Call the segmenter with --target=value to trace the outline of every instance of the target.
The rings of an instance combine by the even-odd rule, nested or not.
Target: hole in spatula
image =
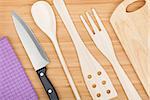
[[[91,79],[92,77],[92,75],[88,75],[88,79]]]
[[[104,79],[102,82],[102,85],[106,85],[106,81]]]
[[[109,89],[106,91],[108,95],[109,93],[110,95],[111,91]]]
[[[96,88],[96,84],[93,84],[92,87],[95,88]]]
[[[101,75],[101,71],[98,71],[97,74],[99,77]]]
[[[97,97],[100,97],[101,95],[101,93],[97,93]]]
[[[126,12],[130,13],[136,11],[144,6],[146,2],[145,0],[138,0],[134,2],[129,5],[128,6],[126,10]]]

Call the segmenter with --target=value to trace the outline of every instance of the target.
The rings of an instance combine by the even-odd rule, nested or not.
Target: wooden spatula
[[[81,67],[85,82],[90,93],[93,98],[93,100],[108,100],[117,96],[117,95],[116,91],[111,82],[107,74],[103,68],[91,54],[84,44],[79,35],[71,18],[68,11],[66,6],[64,2],[64,0],[54,0],[53,2],[56,9],[67,29],[71,37],[76,48],[80,63]]]
[[[112,25],[124,48],[130,60],[133,65],[135,70],[139,77],[145,89],[149,95],[150,97],[150,85],[148,82],[149,78],[148,67],[148,63],[147,61],[149,48],[148,50],[148,25],[149,21],[148,20],[148,13],[150,10],[148,9],[148,5],[150,5],[150,1],[149,0],[145,0],[146,2],[146,4],[141,8],[133,12],[130,12],[130,13],[126,11],[127,7],[134,2],[138,0],[124,0],[116,9],[113,14],[110,20]]]
[[[115,54],[111,40],[103,24],[102,23],[102,22],[98,16],[95,10],[93,8],[92,10],[93,14],[98,24],[98,27],[95,23],[93,19],[89,13],[87,11],[86,14],[88,19],[93,29],[93,33],[92,31],[87,23],[83,17],[84,16],[80,16],[82,21],[84,24],[86,28],[90,34],[90,35],[92,38],[92,39],[96,45],[99,50],[103,53],[112,64],[115,71],[125,92],[126,93],[128,98],[130,99],[128,100],[139,100],[141,99],[133,85],[124,71],[118,61]]]

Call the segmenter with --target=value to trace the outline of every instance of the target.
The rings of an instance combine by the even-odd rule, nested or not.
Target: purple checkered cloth
[[[37,95],[32,86],[21,64],[13,50],[9,42],[6,37],[2,37],[4,38],[0,39],[0,100],[38,100],[38,99]]]

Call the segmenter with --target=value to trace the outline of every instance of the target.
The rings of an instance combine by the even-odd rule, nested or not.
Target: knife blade
[[[25,22],[14,12],[12,12],[12,18],[17,32],[20,39],[31,62],[41,81],[48,95],[51,100],[58,100],[58,96],[55,89],[54,88],[52,84],[49,80],[46,75],[46,65],[50,64],[49,63],[48,57],[46,55],[35,36],[34,35],[33,31],[29,28]]]

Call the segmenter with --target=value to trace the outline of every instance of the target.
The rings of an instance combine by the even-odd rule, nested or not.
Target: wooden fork
[[[94,100],[109,100],[117,96],[117,93],[109,77],[104,69],[93,56],[89,51],[82,40],[81,39],[79,34],[72,20],[66,5],[65,4],[64,0],[53,0],[54,6],[55,6],[57,11],[60,16],[70,35],[76,49],[79,60],[81,67],[82,72],[87,88],[93,99]]]
[[[92,31],[87,23],[83,17],[84,16],[80,16],[81,19],[85,27],[89,33],[92,39],[97,47],[106,57],[112,64],[115,71],[126,94],[129,100],[141,100],[141,99],[138,93],[131,82],[126,74],[119,63],[115,54],[111,40],[103,24],[102,23],[102,22],[98,16],[95,10],[96,9],[92,9],[93,14],[97,22],[99,27],[97,27],[97,26],[92,18],[89,14],[90,13],[86,12],[86,15],[93,29],[93,31]]]

